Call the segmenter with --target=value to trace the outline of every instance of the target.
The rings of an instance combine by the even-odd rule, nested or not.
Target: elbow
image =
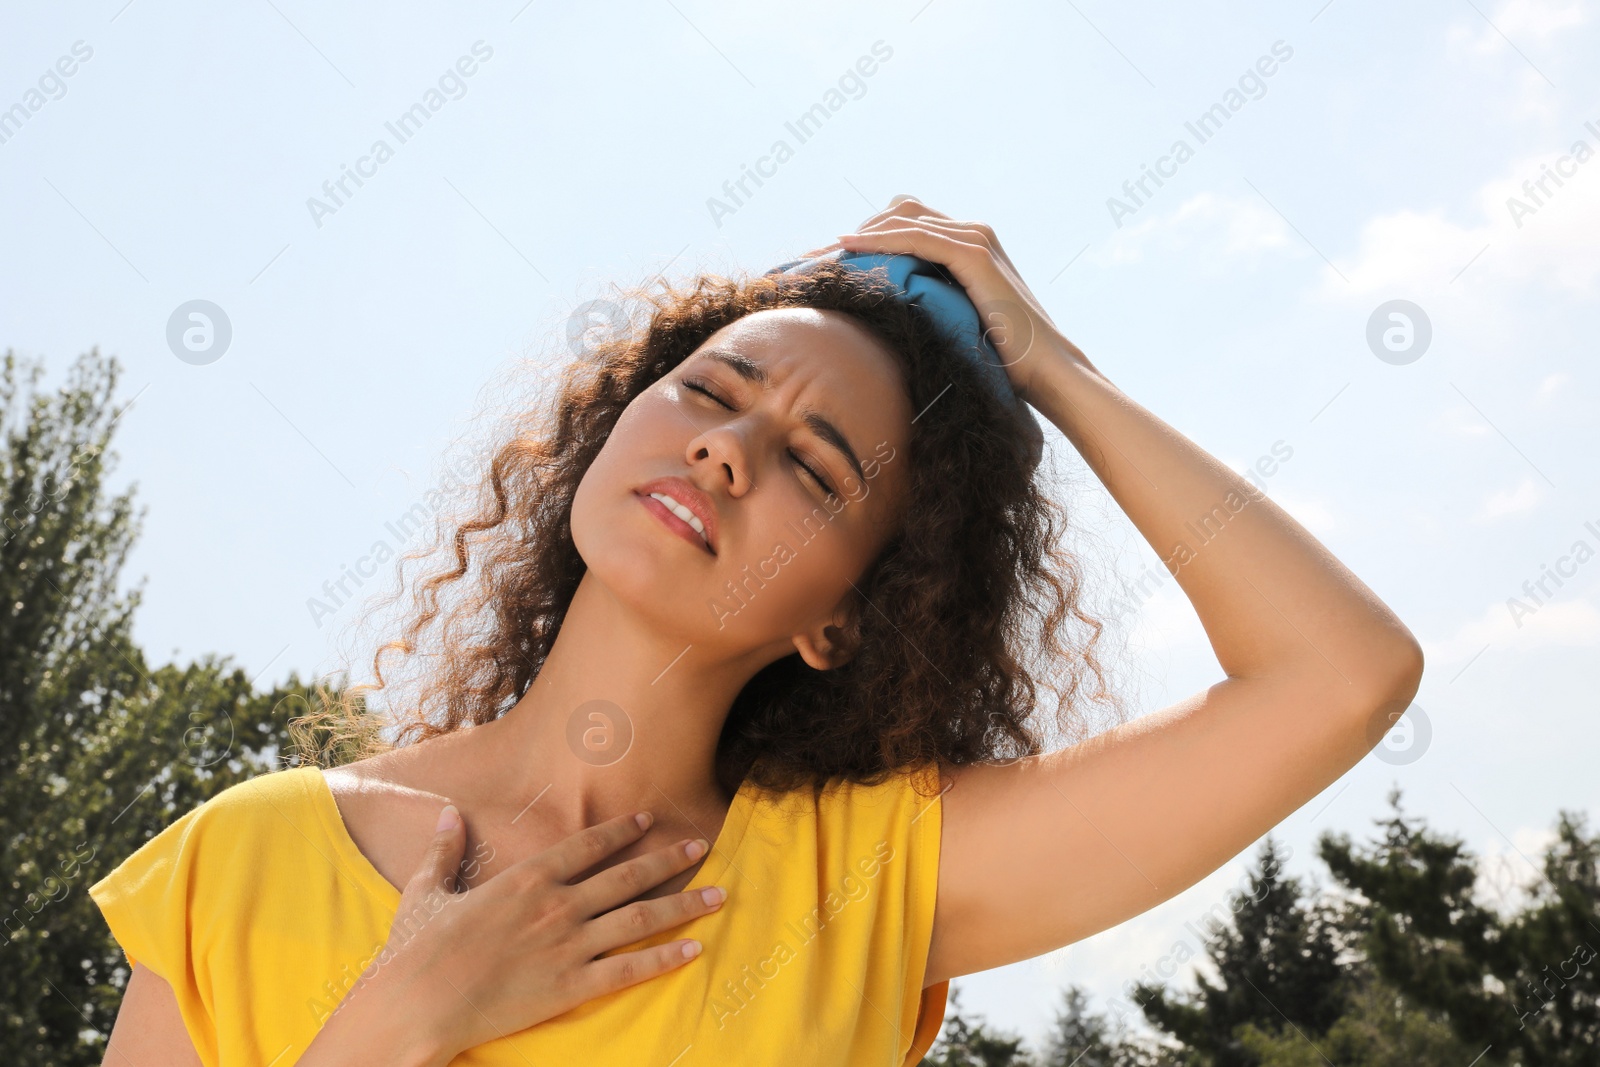
[[[1402,639],[1396,641],[1396,662],[1388,674],[1389,689],[1388,698],[1392,701],[1403,701],[1408,705],[1419,689],[1425,666],[1423,649],[1409,631],[1404,631]]]
[[[1419,688],[1425,666],[1423,650],[1413,635],[1402,625],[1397,624],[1397,630],[1374,652],[1370,669],[1366,672],[1358,712],[1364,716],[1378,715],[1387,721],[1393,721],[1409,707]]]

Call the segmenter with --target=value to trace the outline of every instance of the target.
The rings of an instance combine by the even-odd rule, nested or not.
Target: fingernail
[[[454,828],[460,818],[457,808],[452,804],[445,806],[441,812],[436,827],[436,833]]]
[[[651,815],[647,812],[638,812],[635,817],[635,821],[641,830],[647,830],[651,822]]]
[[[706,842],[702,839],[698,839],[690,842],[685,848],[685,852],[691,860],[699,858],[707,850],[708,846]]]
[[[708,905],[715,905],[721,902],[725,896],[725,892],[719,887],[713,886],[702,889],[701,894],[703,901]]]
[[[691,941],[684,942],[682,951],[685,958],[693,958],[699,954],[702,946],[698,941]]]

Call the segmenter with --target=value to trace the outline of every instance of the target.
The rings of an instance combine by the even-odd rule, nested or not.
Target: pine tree
[[[1285,1025],[1272,1032],[1247,1022],[1240,1030],[1241,1042],[1260,1059],[1261,1067],[1325,1067],[1330,1063],[1345,1067],[1420,1067],[1427,1064],[1442,1067],[1502,1067],[1504,1060],[1477,1055],[1484,1050],[1470,1047],[1456,1036],[1448,1024],[1434,1015],[1409,1004],[1403,995],[1378,979],[1368,977],[1351,996],[1348,1011],[1324,1034],[1309,1034]]]
[[[1070,984],[1062,993],[1062,1002],[1056,1011],[1053,1028],[1047,1037],[1043,1057],[1043,1067],[1167,1067],[1178,1063],[1172,1052],[1128,1033],[1125,1023],[1119,1019],[1114,1025],[1105,1016],[1090,1009],[1086,992],[1076,984]]]
[[[989,1031],[981,1017],[968,1017],[961,1009],[959,988],[952,985],[949,997],[949,1009],[940,1034],[918,1067],[1035,1067],[1033,1059],[1022,1049],[1022,1038]]]
[[[1047,1067],[1064,1067],[1070,1063],[1080,1067],[1118,1067],[1109,1026],[1105,1018],[1089,1009],[1087,995],[1081,987],[1073,983],[1062,991],[1062,1003],[1056,1014],[1054,1027],[1047,1039],[1044,1052],[1044,1061]]]
[[[1464,1044],[1527,1067],[1600,1067],[1600,992],[1595,955],[1600,948],[1600,901],[1596,865],[1600,842],[1585,834],[1582,815],[1560,812],[1556,841],[1546,850],[1542,867],[1530,865],[1530,904],[1507,918],[1473,898],[1479,864],[1459,839],[1430,832],[1420,821],[1405,818],[1397,789],[1388,796],[1394,814],[1379,822],[1383,839],[1371,849],[1356,849],[1345,834],[1325,834],[1319,843],[1320,854],[1338,880],[1359,894],[1345,925],[1364,931],[1366,955],[1377,974],[1410,1001],[1441,1016]]]
[[[1518,964],[1514,975],[1505,980],[1519,1022],[1513,1047],[1527,1052],[1529,1063],[1551,1064],[1555,1067],[1593,1067],[1600,1064],[1600,879],[1600,836],[1587,836],[1583,813],[1559,812],[1556,839],[1543,855],[1543,878],[1535,884],[1532,903],[1511,922],[1505,940]]]
[[[1306,900],[1300,879],[1283,876],[1284,853],[1269,835],[1261,848],[1248,882],[1249,892],[1233,897],[1231,922],[1217,922],[1207,940],[1207,952],[1219,979],[1216,983],[1198,974],[1196,995],[1171,996],[1163,986],[1138,983],[1135,995],[1146,1017],[1160,1029],[1175,1036],[1193,1054],[1191,1058],[1210,1067],[1255,1067],[1259,1057],[1241,1042],[1235,1031],[1247,1022],[1271,1033],[1283,1024],[1318,1033],[1332,1025],[1343,1012],[1348,991],[1338,960],[1344,945],[1335,911],[1325,903]]]

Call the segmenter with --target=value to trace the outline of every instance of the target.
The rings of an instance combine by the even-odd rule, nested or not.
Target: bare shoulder
[[[424,801],[440,806],[451,801],[437,790],[440,784],[429,745],[417,745],[385,752],[340,766],[323,770],[324,779],[343,809],[347,801],[353,810],[363,809],[374,804],[404,803],[409,800]]]
[[[1042,791],[1051,787],[1042,777],[1042,757],[1035,756],[1009,760],[939,765],[941,839],[938,883],[925,986],[1013,961],[990,962],[970,944],[996,941],[1003,923],[1029,923],[1022,909],[996,910],[987,903],[1007,876],[996,877],[1015,861],[1016,841],[1002,842],[1002,828],[1028,819],[1030,802],[1035,808]]]
[[[349,837],[376,870],[397,888],[404,887],[428,846],[440,809],[455,798],[441,793],[428,745],[416,745],[379,754],[322,772]]]

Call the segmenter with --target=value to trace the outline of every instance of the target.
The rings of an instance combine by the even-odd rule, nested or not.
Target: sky
[[[1408,809],[1488,858],[1489,894],[1513,901],[1562,809],[1595,811],[1600,583],[1596,338],[1600,330],[1600,76],[1596,0],[1113,4],[908,2],[733,6],[700,2],[317,5],[285,0],[237,5],[115,0],[8,11],[0,60],[0,345],[47,362],[49,388],[91,347],[123,363],[113,489],[134,485],[146,519],[124,581],[144,589],[135,634],[156,661],[225,654],[263,684],[330,669],[355,603],[318,615],[323,590],[381,541],[412,548],[390,526],[445,478],[444,455],[493,408],[499,376],[525,359],[558,369],[575,309],[658,273],[758,272],[846,232],[905,192],[956,218],[987,221],[1050,316],[1120,389],[1269,493],[1387,602],[1423,643],[1428,669],[1409,714],[1371,755],[1272,832],[1292,853],[1289,871],[1316,882],[1315,836],[1328,829],[1368,838],[1397,786]],[[1176,584],[1055,427],[1046,444],[1072,485],[1069,504],[1105,603],[1120,602],[1121,674],[1141,713],[1184,698],[1221,679],[1203,631]],[[1044,957],[956,980],[965,1006],[1035,1041],[1068,981],[1112,1011],[1126,984],[1197,950],[1196,922],[1239,888],[1255,848],[1146,915]],[[801,140],[790,127],[818,102],[829,116]]]

